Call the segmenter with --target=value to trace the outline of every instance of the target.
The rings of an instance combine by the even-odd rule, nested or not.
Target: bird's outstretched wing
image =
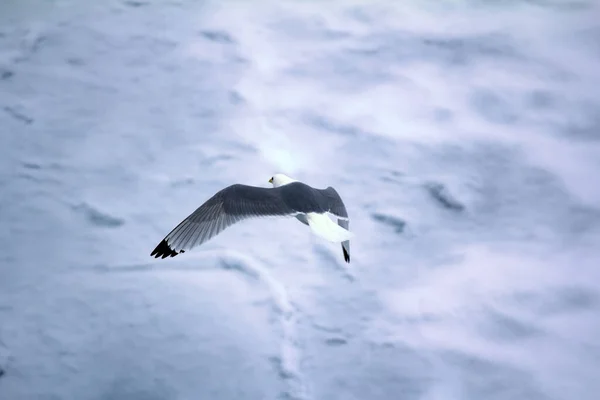
[[[287,203],[282,195],[282,188],[265,188],[238,184],[234,184],[219,191],[180,223],[158,244],[151,254],[156,258],[173,257],[207,241],[228,227],[241,220],[253,217],[278,216],[294,215],[298,212]]]
[[[338,225],[347,230],[349,229],[349,219],[347,211],[343,201],[336,190],[332,186],[320,191],[327,199],[327,204],[329,212],[337,217],[338,221]],[[343,252],[344,259],[348,264],[350,261],[350,243],[348,239],[341,244]]]

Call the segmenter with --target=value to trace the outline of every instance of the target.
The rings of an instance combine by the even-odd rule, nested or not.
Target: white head
[[[296,181],[296,180],[289,177],[283,174],[275,174],[269,179],[269,183],[273,183],[273,187],[277,187],[285,185]]]

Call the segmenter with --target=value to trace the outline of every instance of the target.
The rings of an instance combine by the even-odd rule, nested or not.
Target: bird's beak
[[[273,179],[274,178],[270,178],[268,182],[271,183],[272,183]]]

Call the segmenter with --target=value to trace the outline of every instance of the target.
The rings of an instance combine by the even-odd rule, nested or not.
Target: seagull
[[[332,187],[317,189],[278,172],[267,181],[272,184],[272,188],[235,184],[220,190],[174,228],[156,247],[150,255],[156,258],[173,257],[200,245],[217,235],[228,227],[242,220],[255,217],[294,217],[309,227],[314,234],[328,241],[341,244],[345,262],[350,263],[350,238],[354,236],[349,230],[349,220],[347,211],[343,202],[337,191]],[[337,225],[329,216],[337,217]]]

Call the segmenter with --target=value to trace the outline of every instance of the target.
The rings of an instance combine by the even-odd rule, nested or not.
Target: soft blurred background
[[[503,399],[596,400],[600,389],[600,6],[594,1],[378,0],[299,1],[2,0],[0,4],[0,339],[0,399],[154,400],[213,399],[390,400]],[[346,202],[354,233],[351,265],[344,264],[340,246],[321,241],[295,220],[248,221],[234,226],[201,247],[176,258],[155,261],[148,253],[176,224],[220,188],[236,182],[265,186],[274,172],[283,172],[317,187],[335,186]]]

